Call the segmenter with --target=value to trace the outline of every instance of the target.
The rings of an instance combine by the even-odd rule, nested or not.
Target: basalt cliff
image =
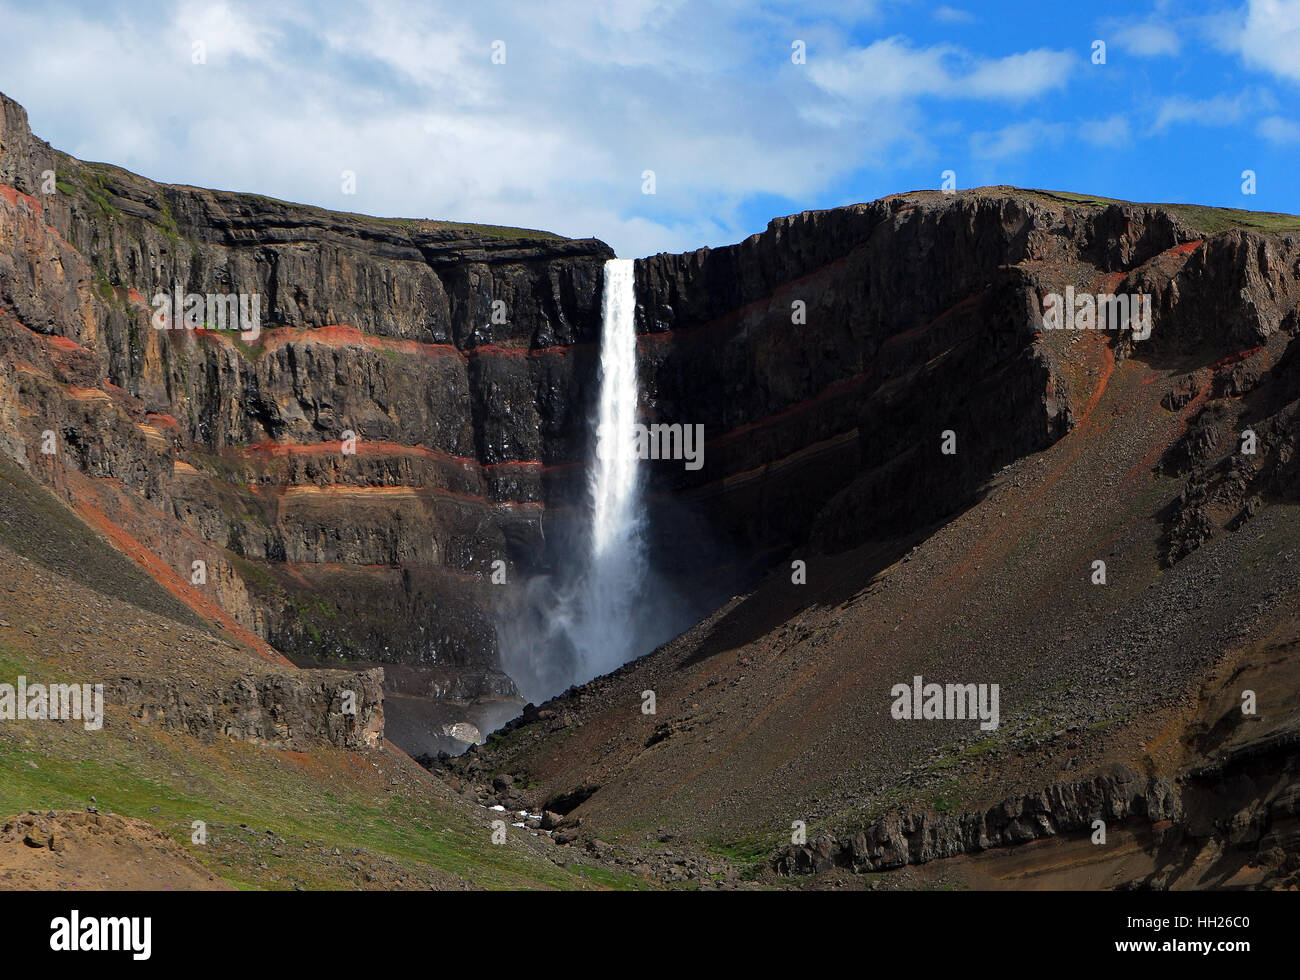
[[[3,450],[89,517],[139,548],[169,587],[301,664],[387,665],[390,692],[419,699],[510,698],[515,688],[497,665],[492,612],[503,599],[492,569],[505,563],[506,590],[564,559],[547,542],[564,539],[583,503],[606,245],[523,230],[338,214],[247,195],[159,185],[116,168],[72,160],[31,135],[22,108],[6,99],[0,136]],[[1023,272],[1005,267],[1010,252],[1024,247],[1034,217],[1014,200],[899,200],[790,217],[739,246],[637,263],[645,418],[705,427],[705,467],[693,473],[670,461],[655,465],[651,494],[656,557],[701,616],[785,550],[811,540],[838,546],[884,527],[910,528],[949,512],[999,466],[1058,437],[1069,424],[1069,397],[1034,335]],[[220,329],[204,315],[199,329],[155,329],[153,297],[256,296],[261,328],[254,333]],[[988,434],[938,480],[917,460],[919,424],[935,432],[967,420]]]
[[[658,580],[675,593],[680,637],[644,658],[527,712],[496,739],[439,769],[463,796],[539,811],[594,850],[676,840],[687,853],[742,856],[761,874],[888,870],[1086,831],[1093,818],[1143,821],[1140,844],[1164,865],[1125,865],[1130,881],[1188,880],[1189,868],[1245,873],[1221,853],[1239,846],[1270,881],[1294,872],[1294,647],[1296,451],[1300,219],[1179,205],[1144,205],[1038,191],[988,187],[954,194],[926,191],[782,218],[737,245],[636,261],[638,365],[645,421],[704,426],[703,466],[650,461],[647,524]],[[337,676],[383,688],[383,710],[332,739],[351,748],[386,736],[410,753],[430,756],[518,713],[523,702],[498,657],[496,622],[511,593],[562,564],[585,504],[607,245],[529,230],[336,213],[245,194],[168,185],[62,154],[31,134],[23,109],[0,96],[0,452],[29,479],[46,486],[193,617],[281,670],[336,668],[291,690],[275,678],[187,696],[175,683],[124,680],[140,711],[206,733],[178,704],[243,711],[252,740],[292,746],[264,692],[323,716],[296,727],[343,732],[328,703]],[[902,723],[889,715],[891,685],[920,676],[1002,684],[1005,724],[991,737],[958,722]],[[1150,336],[1127,329],[1044,329],[1043,297],[1069,292],[1149,297]],[[157,295],[257,297],[258,330],[155,325]],[[1263,727],[1235,715],[1237,676],[1259,674]],[[793,820],[812,827],[812,843],[789,842]],[[643,690],[658,693],[658,714],[639,712]]]

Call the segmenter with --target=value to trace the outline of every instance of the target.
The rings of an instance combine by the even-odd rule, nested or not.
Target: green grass
[[[162,220],[157,226],[174,247],[179,246],[181,239],[179,227],[171,210],[170,205],[165,193],[159,192],[159,210],[162,216]]]
[[[348,219],[378,232],[401,233],[414,238],[448,232],[462,237],[513,240],[569,241],[565,236],[537,229],[435,219],[387,217],[336,211],[285,201],[260,194],[215,190],[216,194],[228,194],[253,207],[263,210],[291,209],[298,217],[330,224],[331,217]],[[112,164],[82,161],[60,153],[60,160],[77,175],[87,194],[109,220],[116,222],[122,219],[121,213],[110,203],[109,182],[130,187],[145,178]],[[163,219],[154,225],[176,246],[184,240],[164,196],[159,206]],[[182,185],[154,185],[162,196],[169,192],[187,193],[193,189]]]
[[[868,806],[845,809],[831,814],[809,825],[808,834],[828,832],[836,836],[844,836],[866,831],[892,811],[902,808],[919,808],[927,806],[941,813],[949,812],[960,804],[960,777],[950,777],[941,783],[934,795],[928,798],[922,797],[920,788],[915,785],[915,778],[939,775],[950,769],[960,761],[978,758],[1000,746],[1006,737],[1000,732],[980,741],[963,747],[954,744],[947,746],[940,756],[918,769],[912,780],[904,784],[896,784],[872,799]]]
[[[317,648],[323,644],[322,628],[328,629],[329,625],[337,621],[338,615],[336,609],[328,605],[318,594],[290,594],[287,600],[294,616],[308,632]]]
[[[571,865],[572,871],[602,889],[627,891],[648,890],[652,887],[649,881],[627,872],[613,870],[607,867],[582,865]]]
[[[110,201],[109,192],[105,184],[103,174],[91,170],[89,179],[85,184],[85,191],[88,198],[97,205],[104,217],[111,221],[116,222],[121,220],[121,213]],[[83,171],[82,177],[86,176]]]
[[[87,196],[98,206],[105,218],[115,221],[120,219],[120,213],[109,201],[106,195],[88,188],[87,191]]]
[[[375,216],[351,212],[335,212],[285,201],[258,194],[238,193],[239,197],[251,203],[272,206],[277,209],[286,207],[317,217],[337,215],[356,220],[365,225],[384,230],[396,230],[413,237],[431,233],[450,231],[465,236],[515,240],[526,239],[550,241],[565,241],[570,240],[563,236],[543,230],[436,219],[425,219]]]
[[[228,559],[238,572],[245,583],[260,597],[283,595],[283,590],[275,576],[265,566],[239,556],[230,555]]]
[[[1278,213],[1219,208],[1185,204],[1161,205],[1177,213],[1194,227],[1211,234],[1235,228],[1241,228],[1271,233],[1283,233],[1300,231],[1300,216]]]
[[[731,865],[739,870],[739,876],[742,880],[751,881],[758,877],[767,867],[769,855],[785,844],[789,843],[788,835],[781,837],[768,834],[757,833],[734,838],[713,838],[702,842],[705,848],[711,853],[728,861]]]
[[[934,793],[929,802],[935,811],[942,814],[951,812],[959,808],[960,803],[959,784],[958,780],[948,780]]]
[[[97,267],[95,270],[94,289],[95,294],[104,302],[110,302],[114,297],[115,291],[105,272]]]
[[[256,362],[266,353],[266,348],[261,345],[254,347],[247,344],[242,340],[240,331],[226,331],[232,344],[247,361]],[[210,329],[205,323],[205,329]]]
[[[534,729],[529,726],[522,726],[508,732],[496,731],[489,735],[484,748],[498,753],[521,747],[526,751],[532,745],[531,738]],[[575,726],[569,727],[547,735],[546,744],[552,749],[573,734]],[[503,767],[499,772],[509,771],[519,765],[515,759],[502,760]]]
[[[993,750],[999,743],[997,736],[991,736],[981,741],[965,747],[960,750],[958,754],[960,758],[965,759],[976,758]]]

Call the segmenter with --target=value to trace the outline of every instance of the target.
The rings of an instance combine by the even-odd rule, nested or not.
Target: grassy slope
[[[594,883],[625,887],[635,883],[595,868],[560,868],[517,841],[500,846],[490,844],[488,820],[452,798],[408,761],[385,753],[364,755],[332,751],[303,754],[270,751],[234,741],[206,746],[188,737],[126,724],[87,734],[71,724],[13,723],[0,728],[0,807],[7,815],[25,809],[81,809],[94,797],[99,809],[144,819],[162,829],[223,878],[244,888],[333,888],[358,886],[367,871],[380,875],[378,885],[455,887],[457,878],[488,888],[575,888]],[[0,642],[0,669],[5,677],[59,679],[59,673]],[[210,838],[204,847],[189,843],[193,820],[206,821]]]

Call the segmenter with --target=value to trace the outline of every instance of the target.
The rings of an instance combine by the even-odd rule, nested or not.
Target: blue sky
[[[240,190],[365,213],[522,225],[607,240],[623,257],[725,244],[762,230],[772,216],[939,185],[943,170],[955,171],[957,187],[1002,184],[1069,190],[1143,201],[1178,201],[1299,213],[1300,0],[1135,4],[848,2],[690,3],[641,0],[498,2],[149,2],[23,3],[0,0],[0,90],[27,106],[35,133],[78,157],[112,162],[159,180]],[[1242,194],[1243,170],[1256,172],[1256,194]],[[1105,41],[1105,64],[1093,63],[1094,41]],[[643,194],[645,170],[655,171],[655,194]],[[355,173],[355,194],[344,194],[343,171]],[[495,41],[504,41],[504,63],[493,62]],[[805,61],[794,63],[795,41],[804,41]]]

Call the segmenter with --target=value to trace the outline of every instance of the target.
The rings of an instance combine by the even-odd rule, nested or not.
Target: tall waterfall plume
[[[635,430],[639,392],[636,357],[634,261],[613,258],[605,263],[598,397],[594,414],[583,528],[557,547],[556,574],[530,580],[498,618],[497,630],[502,664],[526,698],[537,702],[608,671],[646,652],[668,636],[663,627],[674,619],[664,614],[662,590],[648,588],[649,564],[644,536],[643,475],[637,451]]]
[[[588,677],[611,670],[630,659],[637,651],[630,649],[636,634],[637,605],[646,572],[641,493],[642,483],[635,433],[638,393],[636,354],[634,261],[613,258],[605,263],[598,411],[595,421],[595,457],[588,475],[591,517],[586,573],[578,596],[579,609],[573,638],[581,669]]]

